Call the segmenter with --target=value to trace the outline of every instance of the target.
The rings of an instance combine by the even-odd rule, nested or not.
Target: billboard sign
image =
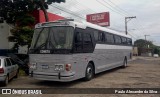
[[[94,24],[98,24],[96,25],[107,27],[105,26],[110,26],[110,21],[109,12],[105,12],[101,13],[89,14],[85,17],[87,18],[87,22],[93,23]]]

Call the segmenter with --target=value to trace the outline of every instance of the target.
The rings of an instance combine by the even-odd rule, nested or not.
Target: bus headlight
[[[64,69],[64,64],[55,64],[55,69],[53,70],[58,71],[63,71]]]

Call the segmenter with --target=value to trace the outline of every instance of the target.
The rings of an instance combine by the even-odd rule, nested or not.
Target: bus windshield
[[[47,49],[51,50],[56,49],[54,50],[61,49],[70,49],[72,48],[73,34],[74,31],[73,27],[61,27],[56,26],[52,27],[46,27],[35,29],[35,30],[32,41],[31,48],[32,49]]]

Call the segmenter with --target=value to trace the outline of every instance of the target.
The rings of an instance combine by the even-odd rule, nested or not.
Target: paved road
[[[65,87],[66,88],[160,88],[160,58],[139,57],[138,57],[133,61],[129,62],[128,67],[124,69],[120,68],[118,68],[108,71],[101,73],[95,76],[95,77],[93,80],[86,82],[82,80],[78,80],[71,82],[63,83],[59,82],[45,81],[41,81],[33,79],[34,78],[24,76],[17,79],[13,79],[9,84],[7,87],[8,88],[52,88],[58,87],[59,88]],[[66,95],[61,94],[57,95],[40,95],[39,96],[40,97],[58,97],[80,97],[84,96],[91,97],[160,97],[160,95],[156,95],[152,94],[148,95],[137,94],[131,95],[132,94],[126,95],[128,94],[121,95],[119,94],[115,95],[105,94],[97,95],[83,94],[78,94]],[[25,95],[27,97],[35,97],[39,95]],[[14,96],[20,97],[23,95],[15,95]],[[3,96],[0,95],[0,97],[5,97],[7,97],[3,95]]]

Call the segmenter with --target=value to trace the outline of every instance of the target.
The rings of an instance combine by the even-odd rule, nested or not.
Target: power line
[[[116,6],[116,7],[113,6],[104,0],[103,1],[113,8],[118,11],[120,11],[127,15],[128,15],[128,12],[127,12],[116,5],[112,2],[113,1],[108,0],[109,2]],[[138,25],[136,24],[135,24],[137,27],[142,27],[143,28],[140,22],[137,20],[138,21]],[[136,28],[138,29],[140,28]]]
[[[67,11],[58,6],[55,5],[53,6],[53,5],[49,5],[64,12],[66,12],[66,13],[70,14],[85,20],[86,19],[77,14],[74,14],[74,12],[69,10],[69,11]],[[69,11],[70,11],[70,12]]]
[[[118,12],[107,6],[103,3],[97,0],[96,0],[98,3],[111,10],[116,13],[117,13],[122,16],[126,16],[125,15],[119,12]]]
[[[106,1],[104,0],[102,1],[104,2],[110,6],[110,7],[116,9],[114,10],[121,11],[124,15],[128,16],[129,15],[119,9],[118,7],[115,7]]]
[[[76,2],[82,6],[87,8],[90,9],[90,11],[95,12],[93,9],[90,9],[90,8],[84,5],[79,3],[77,0],[74,0]],[[73,0],[72,0],[73,1]]]
[[[75,5],[73,6],[72,7],[74,8],[80,10],[78,11],[82,10],[83,11],[82,12],[86,14],[86,13],[90,13],[90,10],[86,9],[88,10],[84,9],[86,10],[83,10],[82,9],[83,7],[79,5],[79,3],[78,2],[74,0],[73,2],[73,0],[68,3],[72,3]],[[67,6],[63,6],[63,8],[67,8]],[[71,5],[73,4],[69,4]]]
[[[108,0],[109,2],[115,6],[115,8],[116,8],[122,11],[130,16],[134,16],[132,15],[123,9],[118,6],[110,0]]]

